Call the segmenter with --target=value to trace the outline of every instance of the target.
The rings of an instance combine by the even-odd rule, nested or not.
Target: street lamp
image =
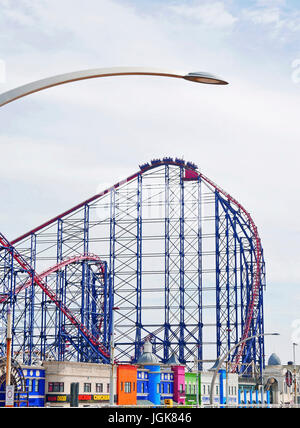
[[[200,403],[201,405],[199,398],[200,398],[199,387],[199,370],[198,363],[216,362],[214,361],[216,360],[205,359],[207,360],[199,360],[195,359],[194,362],[196,365],[197,363],[196,376],[196,386],[197,390],[196,401],[196,405],[198,409],[199,405]]]
[[[111,325],[110,347],[110,363],[111,367],[110,374],[110,406],[114,406],[114,311],[121,309],[118,307],[113,307],[112,310],[111,314],[112,318]]]
[[[280,334],[278,333],[261,333],[263,334],[254,335],[240,341],[236,344],[222,357],[217,366],[214,373],[211,384],[210,391],[210,402],[211,406],[213,404],[214,394],[214,386],[217,375],[222,365],[231,353],[243,343],[258,337],[270,335],[273,336],[277,336]]]
[[[14,397],[13,393],[9,405],[8,402],[8,394],[11,393],[11,353],[12,331],[12,319],[11,308],[9,305],[7,313],[7,323],[6,344],[6,392],[5,403],[5,407],[12,407]]]
[[[294,372],[294,403],[296,406],[297,402],[297,378],[296,361],[296,354],[295,349],[298,344],[297,343],[293,343],[293,354]]]
[[[103,77],[134,75],[141,75],[158,76],[178,78],[199,83],[217,85],[227,85],[228,82],[212,74],[204,72],[189,72],[169,71],[153,68],[131,67],[114,67],[112,68],[100,68],[71,72],[46,78],[44,79],[35,81],[8,91],[0,95],[0,107],[11,102],[23,97],[39,91],[63,84],[87,79]]]

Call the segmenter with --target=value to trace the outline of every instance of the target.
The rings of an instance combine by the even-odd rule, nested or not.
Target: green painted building
[[[186,372],[185,375],[185,405],[191,405],[196,406],[197,404],[197,390],[198,388],[199,404],[201,404],[201,376],[200,372],[199,374],[191,372]],[[197,375],[198,377],[198,383],[197,380]]]

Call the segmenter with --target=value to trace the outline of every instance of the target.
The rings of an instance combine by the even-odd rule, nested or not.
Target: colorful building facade
[[[207,371],[197,372],[191,372],[181,365],[173,354],[166,364],[161,363],[152,351],[152,345],[145,343],[144,351],[136,364],[121,364],[116,366],[114,380],[114,402],[121,406],[134,406],[138,405],[153,406],[170,405],[201,406],[210,405],[211,384],[216,365]],[[79,407],[106,406],[110,403],[110,386],[111,366],[102,364],[73,362],[44,361],[43,364],[29,366],[19,365],[22,375],[24,387],[22,391],[15,391],[15,406],[54,407],[70,407],[71,403],[70,389],[73,382],[78,383],[79,389],[78,403]],[[231,373],[226,373],[225,369],[220,370],[215,379],[213,405],[247,405],[254,406],[263,404],[272,405],[277,398],[281,399],[281,381],[286,391],[285,401],[288,403],[294,399],[293,394],[295,389],[293,383],[287,384],[288,379],[287,373],[292,372],[291,364],[284,366],[273,359],[265,370],[264,386],[257,386],[257,381],[253,378],[247,378]],[[0,406],[4,406],[5,400],[5,380],[2,375],[0,386]],[[278,394],[276,388],[279,383]]]
[[[184,380],[185,372],[185,367],[179,365],[178,361],[172,356],[169,361],[165,364],[160,363],[155,354],[152,353],[152,345],[146,341],[144,347],[144,351],[136,365],[118,365],[117,386],[118,396],[117,403],[121,405],[154,405],[159,406],[165,404],[165,400],[171,400],[178,404],[185,404],[185,384]],[[136,380],[136,388],[125,391],[123,385],[126,378],[132,385]]]
[[[117,405],[137,405],[137,366],[133,365],[126,364],[117,366]]]
[[[42,367],[30,366],[23,366],[23,372],[25,379],[27,394],[21,394],[20,399],[27,400],[26,399],[27,395],[29,400],[28,405],[30,407],[44,407],[45,403],[45,368],[41,366]],[[27,405],[26,401],[24,401],[20,403],[20,407],[28,406]]]
[[[14,385],[14,403],[15,407],[44,407],[45,403],[45,368],[41,366],[22,366],[15,362],[13,363],[14,369],[12,373],[12,385]],[[5,395],[6,385],[5,380],[3,377],[0,381],[0,407],[5,407]],[[15,370],[17,366],[19,370]]]
[[[200,403],[201,401],[201,375],[200,373],[192,372],[186,372],[185,375],[185,404],[188,405],[194,406]]]

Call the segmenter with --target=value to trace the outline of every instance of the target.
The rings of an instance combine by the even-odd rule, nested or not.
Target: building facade
[[[14,398],[16,407],[44,407],[45,403],[45,368],[42,366],[28,366],[24,365],[18,367],[18,373],[14,369],[12,376],[12,385],[14,385]],[[0,379],[0,407],[5,407],[5,390],[6,388],[4,379]]]
[[[270,399],[269,397],[270,404],[300,404],[300,366],[296,365],[292,362],[288,362],[287,364],[282,364],[278,356],[274,353],[269,357],[268,364],[263,372],[264,390],[269,391]]]
[[[70,407],[70,401],[71,383],[79,383],[79,395],[78,397],[79,407],[95,405],[101,406],[109,404],[110,394],[110,383],[111,365],[92,363],[69,362],[49,361],[45,361],[43,365],[45,369],[45,405],[50,406],[59,407],[63,406]],[[115,370],[114,377],[114,389],[116,392],[116,382],[117,374]]]
[[[188,371],[185,366],[179,364],[175,354],[163,365],[152,351],[152,344],[145,342],[144,350],[136,364],[120,364],[115,367],[114,374],[114,402],[121,406],[151,406],[172,405],[179,406],[183,405],[192,407],[210,405],[211,384],[216,364],[208,371]],[[108,406],[110,402],[110,388],[111,366],[107,364],[53,361],[45,361],[39,365],[27,366],[18,366],[18,374],[21,369],[24,388],[20,393],[15,387],[15,393],[16,406],[45,407],[71,407],[71,383],[77,383],[79,387],[78,394],[78,407],[103,406]],[[213,405],[287,405],[296,403],[300,404],[300,367],[290,362],[284,365],[276,355],[272,354],[263,373],[263,381],[253,378],[239,376],[221,369],[216,377],[214,386]],[[0,406],[4,406],[5,400],[5,382],[0,383]]]
[[[167,364],[160,363],[156,355],[152,351],[152,343],[146,342],[144,346],[144,351],[138,360],[136,365],[118,365],[117,388],[118,394],[117,403],[120,405],[164,405],[166,401],[174,401],[178,404],[185,404],[185,386],[184,382],[185,368],[179,365],[179,363],[173,355]],[[126,388],[123,386],[126,378],[128,383]],[[136,381],[136,388],[134,383]]]
[[[118,365],[117,370],[117,405],[137,405],[137,368],[135,365],[123,364],[122,365]]]

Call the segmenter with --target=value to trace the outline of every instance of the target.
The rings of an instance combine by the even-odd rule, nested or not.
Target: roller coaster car
[[[152,165],[157,165],[161,163],[161,160],[159,159],[155,159],[151,160],[151,162]]]
[[[150,164],[148,163],[144,163],[146,164],[139,165],[139,166],[142,171],[150,167]]]
[[[175,160],[176,164],[181,165],[185,165],[185,161],[182,159],[176,158]]]
[[[195,166],[195,164],[191,162],[187,162],[186,165],[188,167],[194,170],[196,170],[198,168],[196,164]]]

